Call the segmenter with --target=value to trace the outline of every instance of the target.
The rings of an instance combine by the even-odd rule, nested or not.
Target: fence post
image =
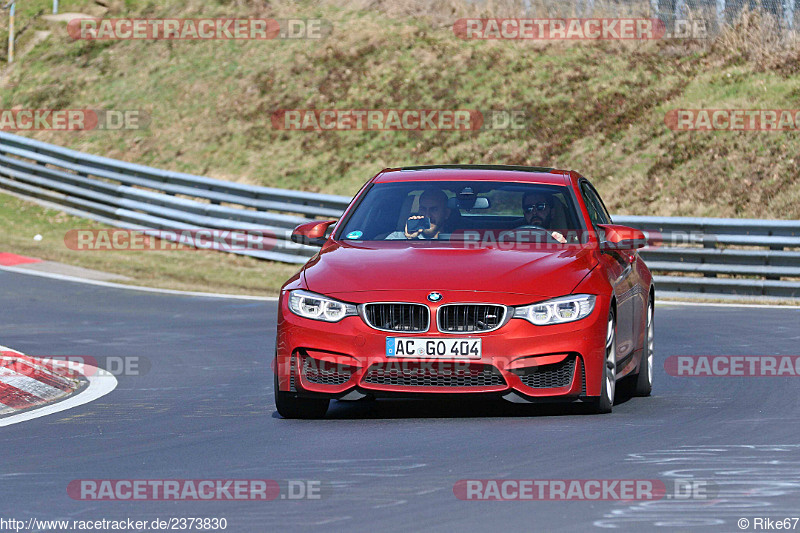
[[[685,0],[676,0],[674,10],[674,20],[677,21],[683,19],[686,15],[686,4]]]
[[[9,27],[8,50],[8,63],[11,64],[14,59],[14,31],[15,9],[15,3],[12,2],[10,5],[9,18]]]
[[[594,10],[594,0],[579,0],[576,5],[576,16],[587,18],[593,16]]]
[[[719,30],[725,22],[726,0],[716,0],[717,27],[717,30]]]
[[[783,0],[783,14],[787,24],[787,29],[792,29],[795,9],[795,0]]]
[[[58,0],[53,0],[53,14],[58,14],[58,4],[59,6]]]

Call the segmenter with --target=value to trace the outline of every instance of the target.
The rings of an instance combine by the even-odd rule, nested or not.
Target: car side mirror
[[[327,239],[325,235],[329,227],[337,222],[336,220],[329,220],[327,221],[314,221],[302,224],[296,227],[293,231],[291,237],[292,242],[315,246],[321,246],[325,243]]]
[[[601,240],[600,247],[603,251],[626,250],[632,250],[642,248],[648,245],[647,237],[641,230],[625,226],[612,224],[597,225],[605,234],[605,238]]]

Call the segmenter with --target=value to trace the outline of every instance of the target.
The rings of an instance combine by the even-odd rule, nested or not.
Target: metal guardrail
[[[68,212],[116,226],[135,229],[173,230],[211,228],[268,231],[276,237],[276,247],[270,251],[244,250],[235,252],[265,259],[303,264],[318,248],[291,243],[290,234],[295,226],[316,217],[338,218],[351,200],[346,197],[247,185],[211,178],[163,170],[79,152],[0,131],[0,188],[57,205]],[[800,221],[671,217],[614,216],[614,222],[645,230],[654,244],[642,250],[642,255],[655,275],[656,286],[660,293],[705,294],[716,297],[745,296],[784,298],[800,298]]]
[[[647,232],[652,245],[642,250],[641,254],[655,275],[656,288],[663,293],[703,293],[716,296],[750,296],[783,299],[800,298],[800,221],[786,220],[670,217],[614,216],[615,223],[636,227]]]
[[[276,244],[272,250],[236,250],[235,253],[284,262],[303,263],[316,252],[316,248],[292,243],[290,239],[291,229],[315,216],[337,218],[350,201],[344,197],[245,185],[217,179],[163,170],[83,153],[0,131],[0,188],[62,206],[74,214],[120,227],[135,229],[178,230],[207,228],[249,230],[267,233],[275,236]]]

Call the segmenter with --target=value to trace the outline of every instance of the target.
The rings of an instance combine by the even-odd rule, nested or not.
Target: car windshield
[[[337,234],[337,238],[345,240],[368,241],[413,239],[466,240],[478,238],[483,239],[488,235],[503,239],[507,242],[530,242],[532,232],[550,242],[578,242],[578,234],[583,226],[569,190],[564,186],[511,182],[477,181],[441,181],[429,182],[410,181],[374,184],[344,222],[344,226]],[[551,237],[556,232],[566,238]]]

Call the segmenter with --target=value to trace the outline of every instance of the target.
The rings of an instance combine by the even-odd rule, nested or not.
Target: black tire
[[[594,400],[593,409],[595,413],[603,414],[612,412],[616,389],[616,366],[615,362],[616,354],[616,322],[613,307],[609,312],[603,372],[601,376],[601,393],[599,397]]]
[[[651,395],[653,381],[654,349],[654,303],[651,296],[648,306],[648,310],[645,328],[645,337],[640,368],[636,379],[636,383],[633,391],[635,396],[645,397]]]
[[[275,404],[278,412],[283,418],[292,419],[316,419],[323,418],[327,412],[331,400],[325,399],[307,398],[297,397],[296,393],[287,392],[278,390],[278,380],[277,371],[274,374],[274,382]]]

